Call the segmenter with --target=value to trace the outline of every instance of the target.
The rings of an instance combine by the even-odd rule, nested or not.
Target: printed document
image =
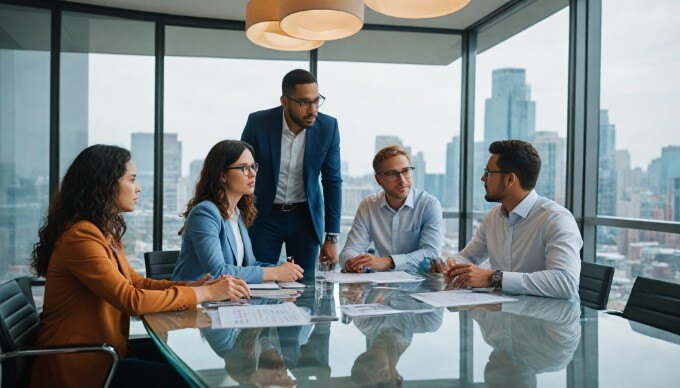
[[[275,282],[265,282],[267,283],[252,284],[248,284],[248,287],[252,290],[275,290],[280,289],[279,285]]]
[[[485,293],[480,293],[465,289],[459,289],[446,291],[409,294],[414,298],[424,302],[434,307],[450,307],[469,306],[489,304],[494,304],[518,301],[515,299],[495,294]]]
[[[347,273],[331,272],[325,277],[326,282],[337,283],[391,283],[418,282],[424,280],[424,278],[409,274],[403,271],[384,271],[386,272],[362,273]]]
[[[395,309],[388,305],[376,303],[371,304],[361,304],[345,305],[341,306],[342,313],[352,318],[383,315],[388,315],[404,313],[425,313],[434,311],[434,309],[403,310]]]
[[[246,328],[269,327],[278,327],[310,325],[310,315],[302,309],[290,302],[280,304],[276,304],[239,306],[221,307],[218,309],[219,319],[221,328]]]

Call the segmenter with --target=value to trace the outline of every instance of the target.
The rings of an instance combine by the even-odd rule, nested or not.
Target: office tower
[[[631,179],[632,172],[630,168],[631,159],[629,150],[616,150],[615,158],[616,162],[617,190],[617,199],[621,200],[622,199],[628,198],[628,195],[632,188],[631,185],[632,184]]]
[[[342,176],[348,176],[349,174],[349,162],[347,161],[341,161],[341,172]]]
[[[425,191],[434,196],[441,201],[444,196],[444,190],[445,174],[425,174]]]
[[[62,53],[60,57],[61,62],[60,97],[60,178],[64,175],[73,160],[82,150],[88,146],[89,86],[89,55],[81,53]]]
[[[180,191],[179,182],[181,175],[182,142],[179,141],[176,133],[165,133],[164,138],[163,186],[163,208],[165,212],[176,214],[187,204],[179,204],[180,197],[179,194]]]
[[[535,131],[535,102],[531,100],[531,92],[530,85],[526,84],[526,69],[512,68],[503,68],[492,71],[492,97],[485,100],[485,117],[484,140],[487,145],[494,141],[509,139],[518,139],[533,142]]]
[[[554,200],[559,203],[563,204],[565,200],[566,175],[564,170],[566,162],[566,139],[558,136],[557,132],[540,131],[535,134],[534,145],[538,151],[542,161],[542,165],[536,188],[538,194]]]
[[[473,209],[476,211],[488,211],[496,204],[485,201],[485,193],[484,184],[481,180],[484,169],[489,159],[488,144],[485,142],[474,142],[474,160],[471,181],[473,185]]]
[[[444,188],[443,186],[442,204],[443,208],[454,209],[458,208],[460,184],[460,139],[458,136],[454,136],[451,141],[446,146],[446,166]]]
[[[377,135],[375,139],[375,152],[376,154],[382,149],[388,146],[395,145],[399,145],[397,146],[403,147],[403,143],[401,139],[397,136],[381,135]]]
[[[423,152],[418,152],[416,155],[412,156],[412,166],[416,168],[413,172],[413,186],[420,189],[424,189],[425,185],[426,163]]]
[[[607,110],[600,110],[599,137],[599,162],[598,185],[598,194],[597,213],[601,215],[615,215],[617,194],[616,159],[615,141],[616,135],[616,130],[615,125],[610,123]]]
[[[2,48],[0,52],[0,280],[7,279],[28,274],[28,264],[33,245],[37,239],[37,230],[48,204],[49,160],[49,95],[50,53],[46,51],[34,51]]]
[[[204,160],[202,159],[198,159],[191,161],[189,167],[189,184],[195,186],[198,181],[199,178],[203,167]],[[191,191],[193,192],[193,188]]]
[[[186,197],[180,190],[186,190],[186,185],[180,188],[181,166],[181,143],[177,138],[177,134],[168,133],[164,134],[163,206],[165,212],[177,213],[187,204],[180,204],[181,200]],[[153,208],[154,159],[154,133],[131,133],[131,152],[135,161],[139,183],[143,189],[138,206],[140,210]]]
[[[354,217],[363,199],[367,197],[367,196],[376,192],[375,186],[369,184],[355,183],[351,183],[347,184],[343,184],[342,195],[342,216]]]
[[[659,194],[665,195],[668,191],[668,189],[673,183],[673,179],[680,176],[680,146],[668,146],[662,148],[659,166],[658,184]]]
[[[154,192],[154,133],[131,133],[131,154],[134,161],[137,173],[137,181],[142,189],[139,198],[137,206],[138,210],[153,210]]]
[[[673,185],[672,200],[673,208],[673,216],[672,220],[676,221],[680,221],[680,177],[676,177],[672,179]]]

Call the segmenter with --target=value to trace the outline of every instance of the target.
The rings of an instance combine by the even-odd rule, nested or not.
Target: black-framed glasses
[[[319,96],[315,99],[311,101],[306,99],[295,99],[289,96],[285,95],[283,96],[290,100],[295,102],[299,104],[301,108],[306,110],[307,109],[312,105],[317,108],[318,108],[323,105],[325,101],[325,97],[323,95],[319,94]]]
[[[405,178],[409,178],[412,176],[412,172],[416,169],[412,166],[405,168],[401,170],[389,170],[385,171],[377,172],[377,174],[385,178],[390,179],[396,179],[398,178],[400,174]]]
[[[225,168],[225,170],[241,170],[241,171],[244,175],[248,176],[248,172],[251,170],[255,173],[257,173],[259,167],[259,163],[255,163],[251,165],[243,165]]]
[[[490,177],[492,173],[496,173],[505,174],[510,173],[513,171],[499,170],[489,170],[485,168],[484,167],[483,174],[487,179],[490,178]]]

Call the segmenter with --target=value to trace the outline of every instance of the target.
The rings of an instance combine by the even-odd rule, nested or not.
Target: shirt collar
[[[411,187],[409,194],[405,202],[402,206],[402,207],[407,206],[413,209],[414,207],[414,189]],[[380,202],[380,206],[383,207],[385,206],[392,210],[393,210],[387,201],[385,193],[383,189]]]
[[[501,215],[506,218],[511,226],[515,224],[520,218],[525,219],[532,208],[538,198],[538,194],[533,190],[507,215],[504,209],[501,204]]]

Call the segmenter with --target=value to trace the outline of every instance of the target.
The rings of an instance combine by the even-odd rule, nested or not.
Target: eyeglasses
[[[416,169],[412,165],[411,167],[407,167],[399,171],[395,170],[392,170],[377,172],[377,174],[387,179],[394,180],[398,178],[400,174],[405,178],[407,179],[411,177],[412,175],[412,171]]]
[[[325,98],[323,95],[319,95],[315,100],[311,101],[306,99],[302,99],[298,100],[286,95],[283,96],[299,104],[301,108],[307,110],[312,105],[317,108],[318,108],[324,104]]]
[[[255,173],[257,173],[259,167],[259,163],[255,163],[251,165],[245,165],[230,167],[225,168],[225,170],[241,170],[241,171],[244,175],[248,176],[249,171],[251,170]]]
[[[485,168],[484,167],[483,173],[483,177],[484,175],[487,179],[490,178],[491,174],[494,173],[500,173],[504,174],[511,173],[511,171],[499,170],[489,170]]]

